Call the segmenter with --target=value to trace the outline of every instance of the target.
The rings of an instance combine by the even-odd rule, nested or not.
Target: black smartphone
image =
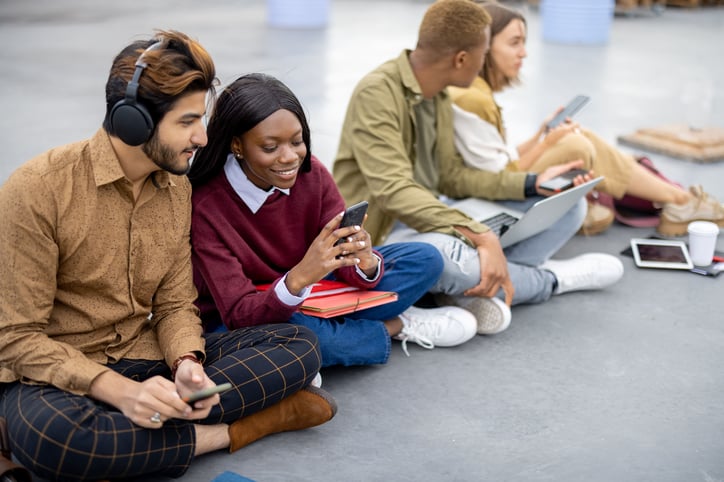
[[[573,180],[576,176],[588,174],[590,172],[584,169],[573,169],[549,180],[543,182],[538,186],[542,189],[555,192],[560,192],[574,186],[573,185]]]
[[[556,127],[565,121],[565,119],[571,117],[581,109],[589,102],[590,98],[589,96],[581,95],[577,95],[565,106],[563,110],[556,115],[547,125],[547,129],[549,130]]]
[[[200,390],[182,398],[182,400],[188,404],[191,404],[197,401],[205,399],[210,397],[215,394],[223,392],[228,390],[232,387],[231,383],[224,383],[212,387]]]
[[[338,228],[357,225],[361,226],[368,208],[368,201],[362,201],[351,206],[345,210],[343,217]],[[343,242],[344,238],[340,238],[335,244],[335,246]]]

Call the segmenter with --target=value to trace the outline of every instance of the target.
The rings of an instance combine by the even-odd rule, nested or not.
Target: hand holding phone
[[[197,391],[193,393],[182,398],[182,400],[188,404],[211,397],[215,394],[223,392],[228,390],[232,387],[231,383],[225,383]]]
[[[589,174],[589,171],[584,169],[573,169],[546,181],[540,182],[539,188],[554,192],[560,192],[574,186],[573,179],[579,175],[584,175]]]
[[[365,215],[367,211],[368,205],[368,201],[361,201],[345,210],[343,217],[338,228],[353,226],[357,225],[361,226],[364,220]],[[336,246],[344,241],[344,238],[340,238],[335,244]]]
[[[566,119],[571,117],[586,105],[590,99],[590,96],[578,95],[567,104],[567,105],[546,124],[546,129],[549,130],[554,128],[563,123]]]

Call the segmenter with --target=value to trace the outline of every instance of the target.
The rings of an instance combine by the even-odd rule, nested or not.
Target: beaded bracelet
[[[177,358],[172,365],[171,370],[171,376],[175,381],[175,376],[178,368],[182,361],[187,360],[191,360],[197,363],[201,363],[200,362],[197,356],[193,354],[186,354]]]

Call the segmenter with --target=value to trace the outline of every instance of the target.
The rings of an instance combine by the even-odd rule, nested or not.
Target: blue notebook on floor
[[[211,482],[256,482],[253,480],[248,478],[232,472],[226,471],[210,481]]]

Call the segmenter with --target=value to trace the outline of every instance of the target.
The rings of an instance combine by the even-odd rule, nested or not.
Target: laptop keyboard
[[[489,227],[499,237],[507,231],[512,225],[518,221],[518,218],[504,212],[498,214],[486,219],[481,221],[481,222]]]

